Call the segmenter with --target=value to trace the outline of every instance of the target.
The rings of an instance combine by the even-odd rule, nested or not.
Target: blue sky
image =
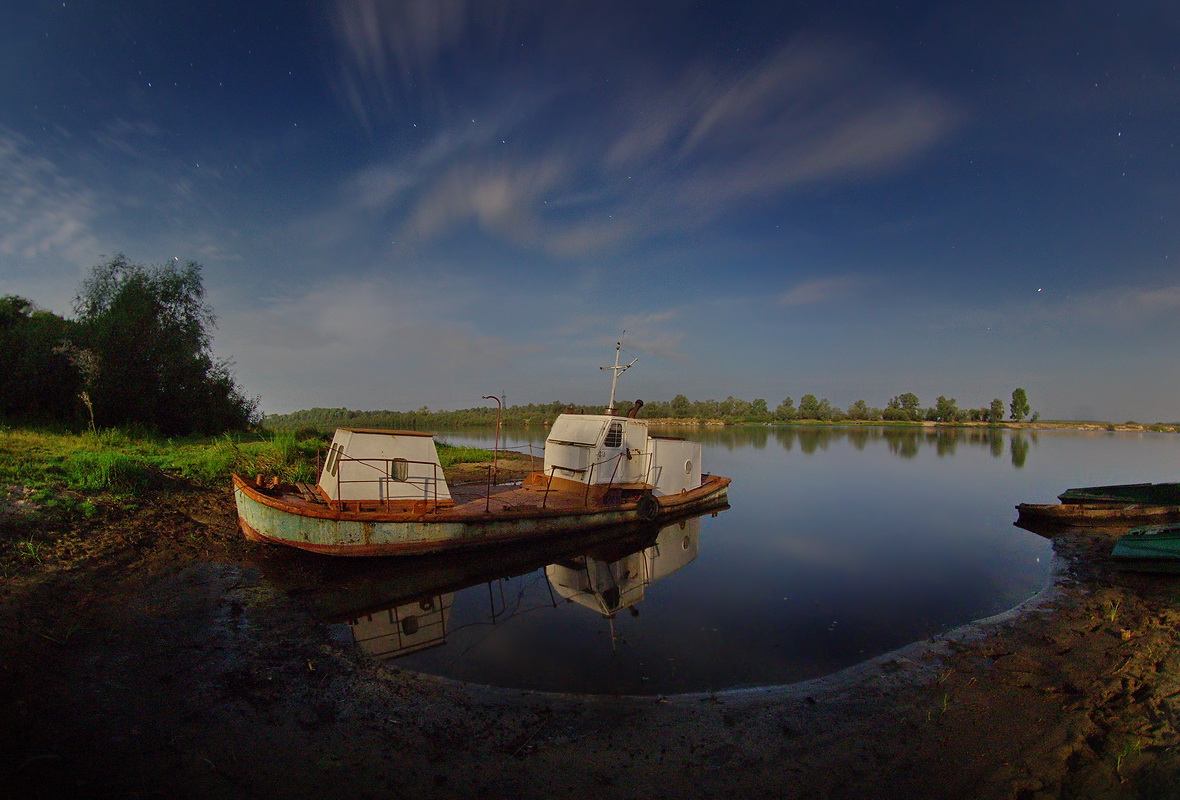
[[[4,4],[0,12],[0,294],[19,294],[65,316],[88,269],[118,251],[141,263],[197,260],[218,320],[213,347],[234,360],[240,384],[272,413],[317,406],[381,409],[472,407],[486,394],[505,394],[509,402],[606,402],[614,343],[625,329],[624,356],[640,360],[619,382],[622,397],[780,399],[814,393],[841,407],[913,391],[928,406],[941,394],[978,407],[1021,386],[1044,417],[1180,421],[1180,368],[1170,358],[1180,327],[1180,153],[1180,6],[1165,2],[828,3],[427,0],[308,2],[60,0]]]

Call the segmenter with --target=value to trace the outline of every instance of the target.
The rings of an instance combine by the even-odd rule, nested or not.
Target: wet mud
[[[1180,798],[1177,716],[1180,711],[1180,578],[1122,572],[1107,559],[1113,535],[1059,533],[1053,540],[1057,563],[1052,586],[1019,609],[881,657],[827,678],[781,687],[673,697],[615,698],[540,694],[458,684],[373,663],[312,618],[297,598],[265,578],[288,554],[246,542],[235,529],[231,493],[180,487],[137,511],[107,513],[40,568],[0,583],[0,710],[0,786],[6,796],[329,797],[656,797],[917,798]]]

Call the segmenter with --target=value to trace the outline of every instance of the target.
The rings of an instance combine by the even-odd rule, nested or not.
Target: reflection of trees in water
[[[935,441],[936,450],[939,457],[954,455],[957,445],[960,439],[953,435],[948,435],[949,431],[940,431]],[[962,440],[966,440],[965,436]]]
[[[917,455],[920,445],[920,434],[918,430],[895,429],[887,429],[885,438],[890,452],[907,459],[913,458]]]
[[[789,453],[797,447],[805,454],[810,455],[827,449],[835,442],[845,440],[855,449],[863,451],[871,446],[883,444],[892,453],[902,458],[914,458],[924,449],[932,447],[938,457],[953,456],[959,446],[986,448],[994,458],[1002,458],[1007,450],[1014,468],[1024,467],[1030,449],[1039,442],[1035,431],[1009,431],[1003,428],[981,427],[952,427],[942,428],[859,425],[850,426],[802,425],[783,426],[701,426],[687,433],[683,429],[669,428],[661,431],[664,435],[683,436],[708,444],[734,450],[744,447],[763,449],[772,441]]]
[[[990,434],[988,441],[989,448],[993,457],[998,458],[1002,457],[1004,450],[1004,438],[1000,431],[994,429]]]
[[[1010,445],[1011,449],[1011,462],[1015,468],[1022,468],[1025,464],[1030,446],[1029,442],[1022,434],[1018,433],[1012,437]]]

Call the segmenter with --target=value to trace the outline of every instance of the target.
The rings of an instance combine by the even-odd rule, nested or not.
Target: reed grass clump
[[[104,450],[96,451],[82,450],[70,454],[62,464],[66,487],[78,491],[107,491],[117,493],[126,493],[150,487],[153,482],[154,472],[147,462],[138,455],[118,450]]]

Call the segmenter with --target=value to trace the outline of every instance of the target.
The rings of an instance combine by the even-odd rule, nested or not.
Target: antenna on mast
[[[615,396],[618,377],[620,373],[625,371],[637,362],[637,357],[633,359],[630,363],[620,366],[619,362],[621,350],[621,345],[622,339],[625,335],[625,329],[616,345],[616,354],[614,366],[604,366],[599,368],[602,370],[612,370],[613,372],[610,400],[607,410],[607,414],[612,415],[615,413]]]

